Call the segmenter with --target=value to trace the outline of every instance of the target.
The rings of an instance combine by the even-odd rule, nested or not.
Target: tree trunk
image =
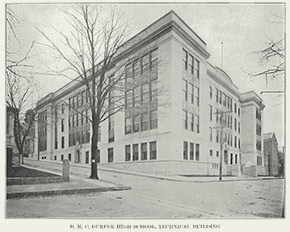
[[[92,130],[91,147],[91,173],[90,178],[93,179],[99,179],[98,175],[97,164],[97,154],[98,146],[97,147],[98,140],[98,136],[97,138],[98,132],[98,127],[95,127],[94,123],[92,123]]]

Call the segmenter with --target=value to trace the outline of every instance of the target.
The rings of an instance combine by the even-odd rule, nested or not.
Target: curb
[[[15,192],[7,193],[6,198],[6,199],[23,198],[39,196],[46,196],[65,195],[84,194],[101,192],[114,191],[120,191],[127,190],[131,190],[131,187],[127,186],[118,186],[116,187],[109,187],[89,188],[73,189],[53,190],[38,191],[22,192]]]

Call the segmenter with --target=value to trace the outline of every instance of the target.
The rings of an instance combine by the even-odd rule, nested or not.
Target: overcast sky
[[[221,62],[221,41],[224,45],[223,69],[227,72],[241,92],[254,90],[262,97],[266,106],[264,110],[264,132],[275,132],[280,146],[284,144],[283,140],[284,126],[284,105],[283,101],[284,95],[280,94],[259,94],[263,90],[282,90],[284,87],[282,79],[270,80],[267,87],[264,77],[256,80],[250,80],[246,72],[256,72],[260,70],[257,56],[251,52],[261,49],[269,39],[276,41],[280,40],[284,38],[284,24],[281,22],[285,12],[284,4],[172,4],[134,4],[126,5],[115,5],[116,9],[121,12],[125,12],[124,17],[124,21],[129,21],[132,31],[132,35],[137,33],[172,9],[207,43],[208,50],[211,55],[208,61],[215,66],[220,66]],[[21,20],[21,27],[18,27],[18,36],[22,42],[21,46],[13,44],[12,40],[7,41],[15,50],[19,49],[23,51],[23,47],[28,47],[33,40],[44,42],[44,38],[37,32],[33,26],[35,26],[48,33],[52,33],[51,25],[61,30],[65,30],[67,23],[62,12],[61,13],[55,5],[50,4],[38,5],[20,4],[9,5]],[[59,61],[52,57],[48,50],[36,45],[34,52],[35,57],[30,60],[34,65],[40,68],[45,68],[45,64],[51,67],[56,67],[60,65]],[[68,82],[69,80],[63,77],[45,76],[37,76],[36,78],[44,94],[55,91]]]

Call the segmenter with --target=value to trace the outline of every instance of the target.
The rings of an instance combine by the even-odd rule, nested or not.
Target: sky
[[[221,66],[221,42],[223,42],[223,69],[231,78],[241,92],[253,90],[262,98],[266,106],[263,112],[264,122],[264,133],[271,132],[275,132],[280,147],[284,145],[284,94],[260,94],[261,91],[268,90],[284,90],[284,81],[281,77],[274,80],[270,80],[267,85],[263,76],[252,81],[246,73],[255,73],[261,70],[258,58],[253,52],[259,50],[270,40],[277,41],[284,38],[285,26],[282,22],[285,12],[285,6],[282,4],[252,4],[248,3],[242,4],[197,4],[189,3],[187,4],[125,4],[111,5],[104,7],[113,7],[119,12],[124,12],[123,21],[129,23],[132,36],[146,27],[171,10],[174,10],[207,44],[207,49],[211,56],[208,60],[214,66]],[[34,28],[36,27],[50,35],[56,39],[52,26],[64,32],[68,29],[67,22],[62,12],[54,4],[14,4],[9,6],[11,7],[20,20],[20,24],[17,28],[17,32],[22,44],[20,45],[8,37],[7,43],[17,51],[20,55],[24,53],[33,41],[44,43],[46,39]],[[40,69],[55,68],[61,68],[62,62],[54,56],[47,48],[38,45],[34,47],[33,56],[30,60],[32,64]],[[38,75],[35,77],[41,89],[43,96],[58,89],[68,82],[69,80],[63,77]],[[68,4],[63,7],[69,7]]]

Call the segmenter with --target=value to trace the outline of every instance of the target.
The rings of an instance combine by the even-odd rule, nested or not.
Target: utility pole
[[[219,180],[222,181],[222,176],[223,158],[223,146],[224,140],[223,136],[224,132],[224,129],[228,127],[226,122],[225,124],[222,122],[226,121],[228,113],[232,113],[232,111],[220,111],[216,113],[215,113],[220,120],[221,125],[220,127],[216,127],[214,128],[220,129],[221,136],[220,137],[220,156],[219,173]],[[226,118],[225,119],[225,120],[222,119]],[[220,118],[219,116],[220,113]],[[219,137],[219,132],[218,135]],[[232,121],[231,122],[232,124]]]

